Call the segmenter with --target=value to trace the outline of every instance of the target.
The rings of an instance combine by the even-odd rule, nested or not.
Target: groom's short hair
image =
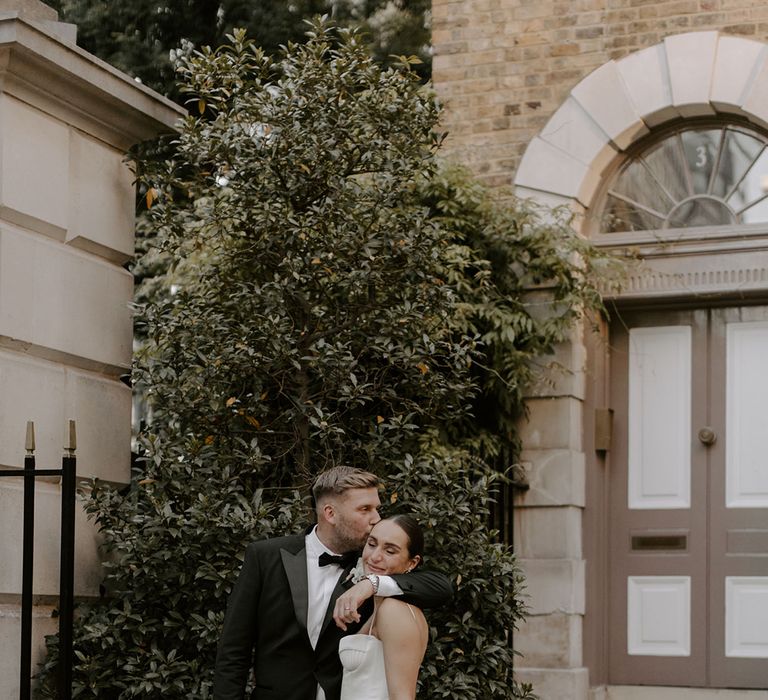
[[[361,469],[347,466],[336,466],[319,474],[312,487],[312,499],[315,506],[328,497],[334,495],[341,495],[348,490],[355,489],[379,488],[380,482],[377,476]]]

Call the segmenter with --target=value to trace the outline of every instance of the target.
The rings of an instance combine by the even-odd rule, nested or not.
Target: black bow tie
[[[332,564],[337,564],[343,568],[346,568],[355,564],[357,561],[359,555],[357,551],[352,551],[341,555],[333,555],[327,552],[323,552],[319,557],[319,566],[322,567]]]

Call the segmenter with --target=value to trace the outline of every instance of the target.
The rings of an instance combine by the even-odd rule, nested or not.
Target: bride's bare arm
[[[412,608],[402,601],[392,598],[380,600],[376,618],[376,634],[383,644],[384,657],[389,700],[415,700],[416,686],[419,671],[427,643],[428,631],[427,624],[420,610]]]

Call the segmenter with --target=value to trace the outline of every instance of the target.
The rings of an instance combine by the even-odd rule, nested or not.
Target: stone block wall
[[[565,101],[570,91],[587,75],[609,61],[657,44],[672,34],[708,30],[762,40],[768,37],[768,5],[756,0],[433,0],[433,80],[446,109],[442,125],[449,133],[445,152],[469,166],[492,186],[511,185],[525,148]]]
[[[580,329],[575,329],[572,340],[558,349],[557,359],[563,369],[539,387],[532,387],[527,401],[528,416],[519,428],[523,450],[520,456],[530,488],[516,499],[514,514],[515,552],[526,575],[528,618],[514,637],[514,646],[523,656],[516,665],[515,672],[518,680],[533,683],[537,694],[544,700],[585,700],[590,676],[584,665],[583,644],[586,597],[586,566],[582,536],[582,517],[585,504],[586,462],[583,441],[584,426],[583,405],[585,395],[584,348],[580,340]]]
[[[134,255],[134,177],[125,155],[130,145],[173,129],[184,110],[76,47],[76,27],[57,22],[57,13],[39,0],[0,0],[0,469],[22,468],[27,420],[35,423],[37,468],[59,468],[69,419],[77,422],[78,479],[94,477],[123,484],[130,480],[131,391],[123,378],[131,371],[133,278],[123,265]],[[19,697],[19,680],[23,494],[23,478],[4,477],[0,486],[0,527],[2,531],[0,588],[0,698]],[[43,635],[57,631],[52,611],[58,605],[60,516],[60,483],[57,477],[44,477],[36,485],[34,573],[34,662],[44,651]],[[97,597],[102,576],[96,529],[79,507],[76,512],[75,595],[79,598]]]

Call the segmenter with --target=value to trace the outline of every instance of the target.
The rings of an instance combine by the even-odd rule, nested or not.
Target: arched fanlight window
[[[768,139],[757,132],[739,125],[690,125],[678,128],[639,152],[622,166],[607,189],[601,221],[601,231],[605,233],[758,223],[768,221]]]

